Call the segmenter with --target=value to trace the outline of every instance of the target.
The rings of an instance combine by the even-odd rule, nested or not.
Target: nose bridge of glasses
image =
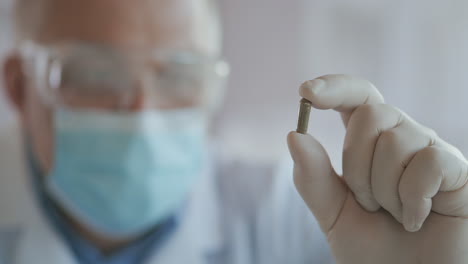
[[[132,89],[131,96],[129,104],[129,109],[132,111],[136,111],[141,110],[147,108],[155,108],[154,101],[155,96],[154,81],[155,83],[154,77],[150,76],[146,73],[147,74],[140,74],[140,78],[136,78],[133,86],[127,88]]]
[[[146,109],[163,109],[174,108],[181,107],[171,100],[173,99],[168,91],[172,88],[170,87],[162,87],[162,84],[158,80],[157,76],[153,74],[146,72],[146,74],[138,74],[139,78],[136,78],[134,84],[127,89],[131,89],[131,96],[127,105],[130,111],[136,111]]]
[[[128,108],[132,111],[137,111],[147,108],[147,102],[148,100],[146,96],[145,95],[144,91],[140,89],[136,89],[134,93]]]
[[[149,108],[166,109],[187,107],[192,105],[182,102],[180,96],[178,96],[179,80],[174,79],[173,73],[168,73],[167,71],[168,67],[160,62],[152,62],[138,72],[134,95],[134,102],[132,105],[132,110],[137,110],[143,108]],[[178,76],[179,79],[184,77]],[[185,91],[186,93],[190,91]]]

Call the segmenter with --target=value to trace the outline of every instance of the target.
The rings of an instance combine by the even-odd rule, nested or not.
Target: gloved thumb
[[[307,205],[314,215],[319,223],[323,232],[327,233],[332,227],[337,220],[346,200],[347,192],[347,188],[333,168],[328,155],[324,148],[315,138],[308,134],[302,134],[294,132],[290,132],[287,139],[290,153],[294,162],[294,182],[298,191]]]

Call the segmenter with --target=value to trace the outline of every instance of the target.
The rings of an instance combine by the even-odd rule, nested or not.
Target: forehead
[[[214,15],[206,0],[89,0],[45,0],[45,6],[40,27],[36,35],[36,41],[45,44],[74,41],[107,44],[133,50],[154,48],[190,50],[210,54],[217,53],[219,48],[218,38],[214,21]]]

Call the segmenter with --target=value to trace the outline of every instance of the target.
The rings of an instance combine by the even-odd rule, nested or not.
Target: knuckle
[[[370,81],[366,79],[363,79],[363,82],[366,84],[372,89],[378,90],[374,84]]]
[[[350,177],[345,174],[344,179],[349,188],[353,191],[354,194],[358,196],[369,196],[373,193],[372,192],[370,185],[365,179],[361,179],[357,177]]]
[[[321,79],[327,81],[345,81],[350,78],[350,76],[343,74],[326,74],[328,75],[323,75],[317,78],[317,79]]]
[[[417,155],[425,164],[430,164],[433,166],[437,166],[442,161],[444,154],[442,149],[436,146],[428,146],[420,151]]]
[[[435,144],[437,139],[438,139],[438,135],[435,130],[434,130],[419,123],[410,118],[406,118],[410,121],[409,123],[416,133],[420,134],[420,135],[430,139],[430,145],[431,145]]]
[[[436,131],[430,128],[427,128],[427,132],[428,136],[432,139],[432,142],[433,140],[435,145],[435,141],[438,137],[438,135]]]
[[[384,182],[382,178],[372,181],[372,189],[375,199],[383,208],[392,213],[397,214],[400,207],[399,204],[400,200],[398,195],[398,191],[397,184],[393,185],[392,183]]]
[[[383,105],[377,104],[364,104],[359,106],[354,110],[353,114],[356,118],[370,121],[374,120],[378,118],[382,110]]]
[[[357,107],[354,111],[352,115],[357,119],[362,120],[364,120],[371,123],[374,123],[379,120],[382,119],[383,116],[392,115],[396,113],[400,113],[398,109],[390,105],[381,103],[383,104],[363,104]]]
[[[380,205],[386,209],[391,210],[395,208],[397,208],[397,204],[399,200],[398,195],[398,190],[394,190],[387,187],[388,188],[382,189],[383,188],[375,189],[374,192],[374,196],[376,200]]]
[[[402,141],[402,137],[400,133],[394,129],[390,129],[390,130],[383,131],[380,135],[377,143],[377,147],[383,147],[384,149],[388,149],[393,147],[394,146],[398,146],[398,144]]]
[[[407,204],[412,201],[416,200],[420,198],[420,193],[414,191],[414,186],[410,184],[407,184],[408,180],[407,178],[406,181],[404,180],[399,184],[398,189],[398,194],[402,204],[403,205]],[[413,175],[409,175],[410,178]]]
[[[425,197],[425,196],[422,192],[418,190],[416,191],[414,190],[414,186],[408,186],[400,185],[398,191],[402,207],[406,207],[410,206],[410,207],[414,206],[419,203],[425,199],[432,199],[429,197]]]

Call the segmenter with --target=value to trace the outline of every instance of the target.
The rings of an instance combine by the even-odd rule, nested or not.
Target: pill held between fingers
[[[311,102],[303,97],[300,102],[300,107],[298,121],[296,132],[303,134],[306,134],[307,132],[311,107]]]

